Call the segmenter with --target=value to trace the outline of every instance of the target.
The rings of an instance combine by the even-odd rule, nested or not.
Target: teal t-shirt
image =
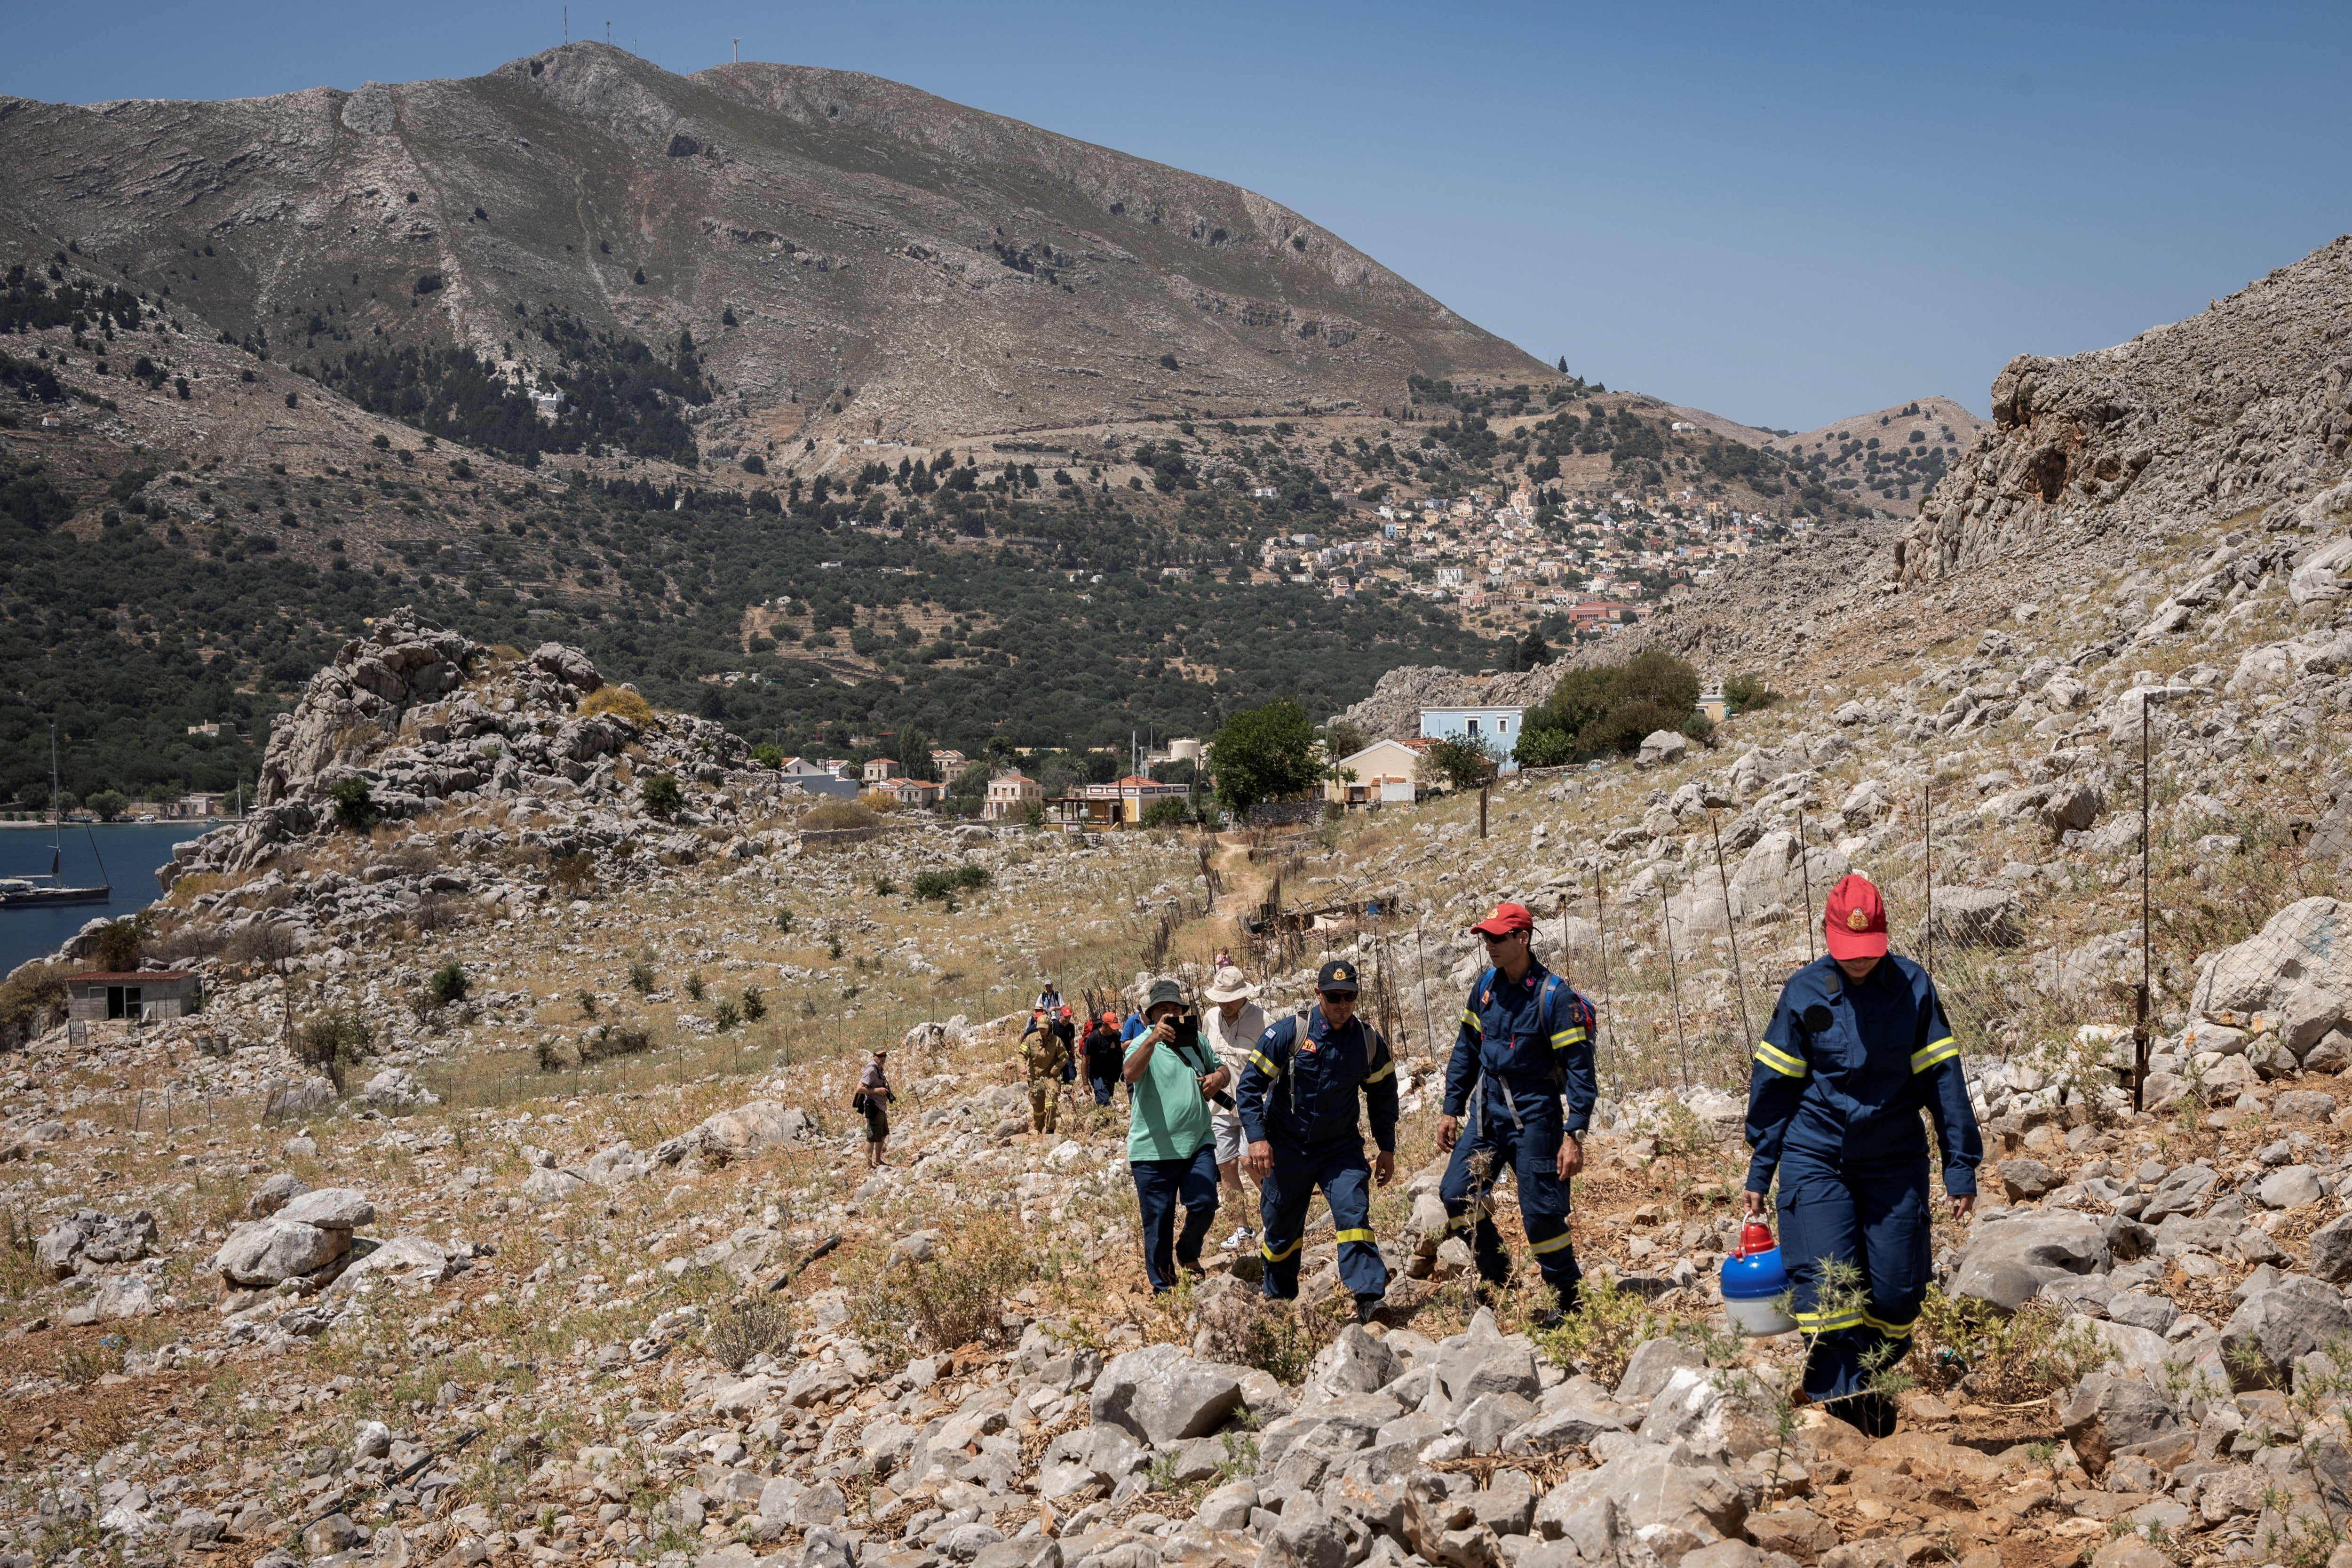
[[[1213,1139],[1210,1103],[1201,1095],[1194,1067],[1188,1065],[1173,1046],[1163,1044],[1153,1050],[1146,1074],[1131,1085],[1129,1153],[1130,1163],[1191,1158]],[[1199,1051],[1205,1063],[1199,1071],[1214,1070],[1214,1062]],[[1137,1047],[1130,1042],[1127,1055],[1131,1058]]]

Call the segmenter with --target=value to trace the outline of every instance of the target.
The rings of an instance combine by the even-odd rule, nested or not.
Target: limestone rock
[[[2321,1349],[2352,1329],[2352,1317],[2340,1292],[2306,1276],[2286,1276],[2266,1289],[2248,1295],[2221,1330],[2221,1345],[2233,1384],[2239,1386],[2286,1385],[2288,1368],[2296,1358]],[[2237,1364],[2248,1345],[2257,1358],[2251,1373]]]
[[[2089,1216],[2065,1212],[2006,1211],[1980,1216],[1959,1260],[1950,1289],[1955,1297],[1973,1297],[2009,1312],[2029,1301],[2050,1279],[2103,1271],[2111,1265],[2112,1255],[2102,1226]]]
[[[362,1096],[369,1104],[382,1110],[409,1110],[441,1104],[439,1097],[419,1084],[411,1070],[392,1067],[377,1073],[362,1087]]]
[[[64,1279],[82,1270],[104,1265],[131,1262],[144,1257],[160,1237],[152,1214],[143,1209],[119,1218],[94,1209],[80,1209],[43,1234],[35,1244],[36,1265],[53,1279]]]
[[[1127,1430],[1155,1447],[1214,1432],[1241,1404],[1240,1385],[1229,1368],[1192,1359],[1173,1345],[1159,1344],[1118,1355],[1106,1365],[1090,1395],[1092,1421]]]
[[[237,1226],[215,1256],[214,1266],[231,1284],[249,1288],[270,1288],[289,1279],[314,1274],[340,1259],[350,1247],[349,1231],[325,1229],[280,1215]]]
[[[1660,730],[1651,733],[1642,742],[1635,765],[1644,768],[1668,764],[1681,761],[1688,750],[1688,739],[1677,731]]]
[[[350,1231],[374,1222],[375,1209],[363,1194],[352,1188],[325,1188],[300,1194],[277,1211],[277,1217],[284,1221],[310,1225],[324,1230]]]

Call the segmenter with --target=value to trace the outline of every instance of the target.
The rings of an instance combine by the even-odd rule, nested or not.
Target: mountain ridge
[[[1258,195],[871,79],[812,68],[732,66],[680,78],[605,45],[575,43],[511,61],[478,77],[209,103],[124,100],[95,108],[0,100],[0,204],[137,281],[168,289],[217,325],[298,363],[343,343],[465,345],[530,380],[546,364],[513,327],[545,305],[657,343],[690,334],[730,393],[702,420],[721,445],[766,450],[799,436],[962,438],[1161,416],[1276,416],[1399,402],[1406,375],[1545,377],[1541,363],[1471,323],[1321,226]]]

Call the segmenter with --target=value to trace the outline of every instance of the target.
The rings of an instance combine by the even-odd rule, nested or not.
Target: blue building
[[[1472,705],[1424,708],[1421,713],[1420,735],[1423,740],[1455,739],[1483,742],[1500,761],[1500,771],[1510,773],[1517,769],[1511,756],[1520,733],[1523,707]]]

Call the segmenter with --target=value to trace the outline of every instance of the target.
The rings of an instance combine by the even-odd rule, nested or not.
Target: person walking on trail
[[[1050,1016],[1057,1013],[1062,1005],[1062,1000],[1054,981],[1046,980],[1033,1005],[1033,1010],[1044,1013]]]
[[[1389,1275],[1370,1226],[1370,1186],[1392,1181],[1399,1105],[1393,1056],[1382,1036],[1354,1015],[1360,983],[1354,964],[1343,960],[1326,963],[1318,974],[1318,1005],[1307,1015],[1283,1017],[1257,1038],[1235,1097],[1248,1146],[1245,1165],[1258,1184],[1265,1297],[1295,1300],[1308,1206],[1316,1188],[1321,1187],[1333,1216],[1340,1279],[1356,1300],[1356,1321],[1370,1323],[1382,1310]],[[1366,1103],[1377,1156],[1368,1164],[1358,1119],[1359,1091]]]
[[[1053,1015],[1052,1028],[1062,1047],[1063,1061],[1060,1077],[1063,1083],[1075,1083],[1077,1074],[1077,1037],[1072,1006],[1063,1003]]]
[[[1097,1106],[1109,1106],[1113,1101],[1113,1090],[1120,1077],[1124,1049],[1118,1035],[1118,1021],[1115,1012],[1107,1010],[1092,1022],[1084,1043],[1087,1073]]]
[[[1148,1277],[1155,1294],[1173,1289],[1177,1268],[1199,1277],[1201,1250],[1213,1223],[1219,1201],[1210,1100],[1228,1088],[1229,1075],[1200,1042],[1198,1020],[1188,1014],[1179,985],[1164,978],[1151,985],[1143,1012],[1147,1027],[1128,1048],[1121,1075],[1129,1087],[1129,1160],[1138,1194]],[[1186,1213],[1181,1236],[1175,1229],[1174,1210],[1180,1202]]]
[[[1211,1006],[1202,1013],[1202,1034],[1216,1057],[1236,1081],[1247,1066],[1249,1054],[1268,1025],[1263,1010],[1253,999],[1257,990],[1239,969],[1227,965],[1215,970],[1204,994]],[[1223,1245],[1225,1251],[1237,1251],[1254,1237],[1245,1219],[1251,1210],[1240,1173],[1244,1132],[1236,1109],[1214,1108],[1212,1114],[1220,1183],[1242,1222]]]
[[[882,1156],[889,1130],[887,1113],[887,1103],[895,1097],[886,1076],[887,1047],[875,1049],[863,1069],[853,1097],[853,1108],[858,1110],[866,1120],[866,1163],[869,1170],[886,1163]]]
[[[1018,1042],[1024,1063],[1034,1132],[1056,1131],[1061,1088],[1068,1054],[1065,1026],[1061,1019],[1040,1013],[1033,1014],[1029,1026]]]
[[[1452,1153],[1439,1190],[1453,1232],[1471,1231],[1474,1254],[1481,1279],[1499,1286],[1510,1270],[1491,1215],[1490,1194],[1505,1171],[1511,1173],[1526,1232],[1539,1274],[1555,1294],[1557,1314],[1575,1310],[1580,1273],[1570,1234],[1570,1184],[1584,1163],[1580,1142],[1597,1098],[1590,1004],[1534,957],[1533,918],[1525,906],[1503,901],[1471,929],[1484,940],[1489,963],[1471,984],[1446,1074],[1438,1142]]]
[[[1831,890],[1823,915],[1826,953],[1788,981],[1754,1056],[1745,1135],[1754,1152],[1744,1188],[1747,1215],[1759,1218],[1776,1175],[1781,1257],[1792,1282],[1796,1320],[1811,1341],[1802,1383],[1805,1395],[1873,1436],[1892,1433],[1896,1407],[1874,1375],[1906,1353],[1931,1272],[1931,1194],[1923,1110],[1934,1123],[1946,1194],[1956,1221],[1972,1209],[1982,1146],[1956,1042],[1931,980],[1918,963],[1890,952],[1882,895],[1865,877],[1848,874]],[[1858,1269],[1858,1289],[1834,1290],[1827,1274],[1834,1263]]]

